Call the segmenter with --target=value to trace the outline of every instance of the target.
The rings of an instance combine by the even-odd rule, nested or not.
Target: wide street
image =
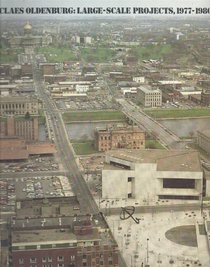
[[[97,205],[94,200],[78,167],[73,150],[69,141],[67,133],[61,115],[55,106],[53,102],[46,93],[44,84],[42,80],[39,72],[34,68],[34,80],[36,89],[39,96],[42,99],[44,108],[45,108],[46,114],[50,119],[55,139],[56,149],[57,147],[58,156],[60,156],[61,160],[66,171],[67,176],[68,176],[74,192],[77,196],[81,206],[81,211],[85,213],[98,214],[99,210]],[[119,267],[125,267],[127,266],[121,254],[120,253],[119,260]]]

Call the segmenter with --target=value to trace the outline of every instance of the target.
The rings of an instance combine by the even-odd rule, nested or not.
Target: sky
[[[30,7],[75,7],[101,7],[105,8],[109,6],[112,7],[171,7],[175,8],[180,7],[206,7],[210,8],[210,0],[175,0],[171,1],[167,0],[114,0],[44,0],[46,1],[40,0],[1,0],[1,8],[4,7],[10,8],[11,7],[25,7],[23,8]],[[210,16],[210,13],[209,15],[206,16]],[[4,16],[6,15],[1,15]]]

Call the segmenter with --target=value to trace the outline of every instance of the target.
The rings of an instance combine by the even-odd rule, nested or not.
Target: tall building
[[[156,89],[154,90],[150,88],[146,87],[139,87],[137,90],[137,101],[138,101],[145,107],[161,107],[162,105],[162,91],[160,89]]]
[[[95,147],[96,147],[98,151],[107,151],[113,149],[121,148],[138,149],[144,149],[145,147],[145,133],[136,126],[110,126],[112,127],[100,128],[96,128],[95,135]]]
[[[38,141],[39,137],[39,129],[38,118],[36,117],[32,117],[28,119],[22,118],[21,119],[16,117],[7,117],[6,121],[2,121],[1,124],[0,134],[3,136],[8,136],[6,137],[14,136],[21,137],[27,141]]]

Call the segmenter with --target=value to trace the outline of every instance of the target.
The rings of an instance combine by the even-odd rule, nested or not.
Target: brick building
[[[11,96],[8,96],[4,97],[0,97],[0,115],[25,115],[27,112],[32,115],[38,115],[39,107],[39,101],[37,98],[33,97],[14,96],[10,97]]]
[[[29,119],[21,118],[21,119],[13,117],[7,117],[7,119],[6,121],[2,121],[1,124],[0,134],[3,136],[9,136],[7,137],[14,136],[21,137],[25,139],[27,141],[38,141],[39,137],[39,128],[38,119],[39,118],[35,117]]]
[[[140,149],[144,149],[145,147],[145,133],[136,126],[123,127],[115,126],[110,126],[112,127],[102,128],[97,128],[95,132],[95,147],[96,147],[98,151],[107,151],[112,149],[121,148]]]
[[[33,75],[32,65],[30,64],[24,63],[26,64],[22,64],[21,67],[21,72],[22,76],[32,77]]]
[[[54,75],[55,73],[55,66],[57,66],[53,63],[41,63],[40,66],[43,76],[46,75]]]
[[[42,218],[13,219],[11,223],[11,250],[12,266],[15,267],[66,267],[118,267],[118,248],[116,242],[111,239],[108,229],[109,228],[103,229],[102,225],[97,225],[98,219],[94,220],[90,215],[78,215],[74,216],[66,216],[59,218],[52,217]]]
[[[201,94],[201,104],[205,106],[210,106],[210,89],[208,90],[203,90]]]

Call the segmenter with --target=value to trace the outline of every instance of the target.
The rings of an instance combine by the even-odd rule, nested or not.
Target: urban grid
[[[194,19],[172,19],[135,17],[99,18],[90,16],[86,19],[38,19],[34,17],[28,21],[22,18],[1,21],[0,74],[0,267],[210,267],[210,21],[209,17]]]

